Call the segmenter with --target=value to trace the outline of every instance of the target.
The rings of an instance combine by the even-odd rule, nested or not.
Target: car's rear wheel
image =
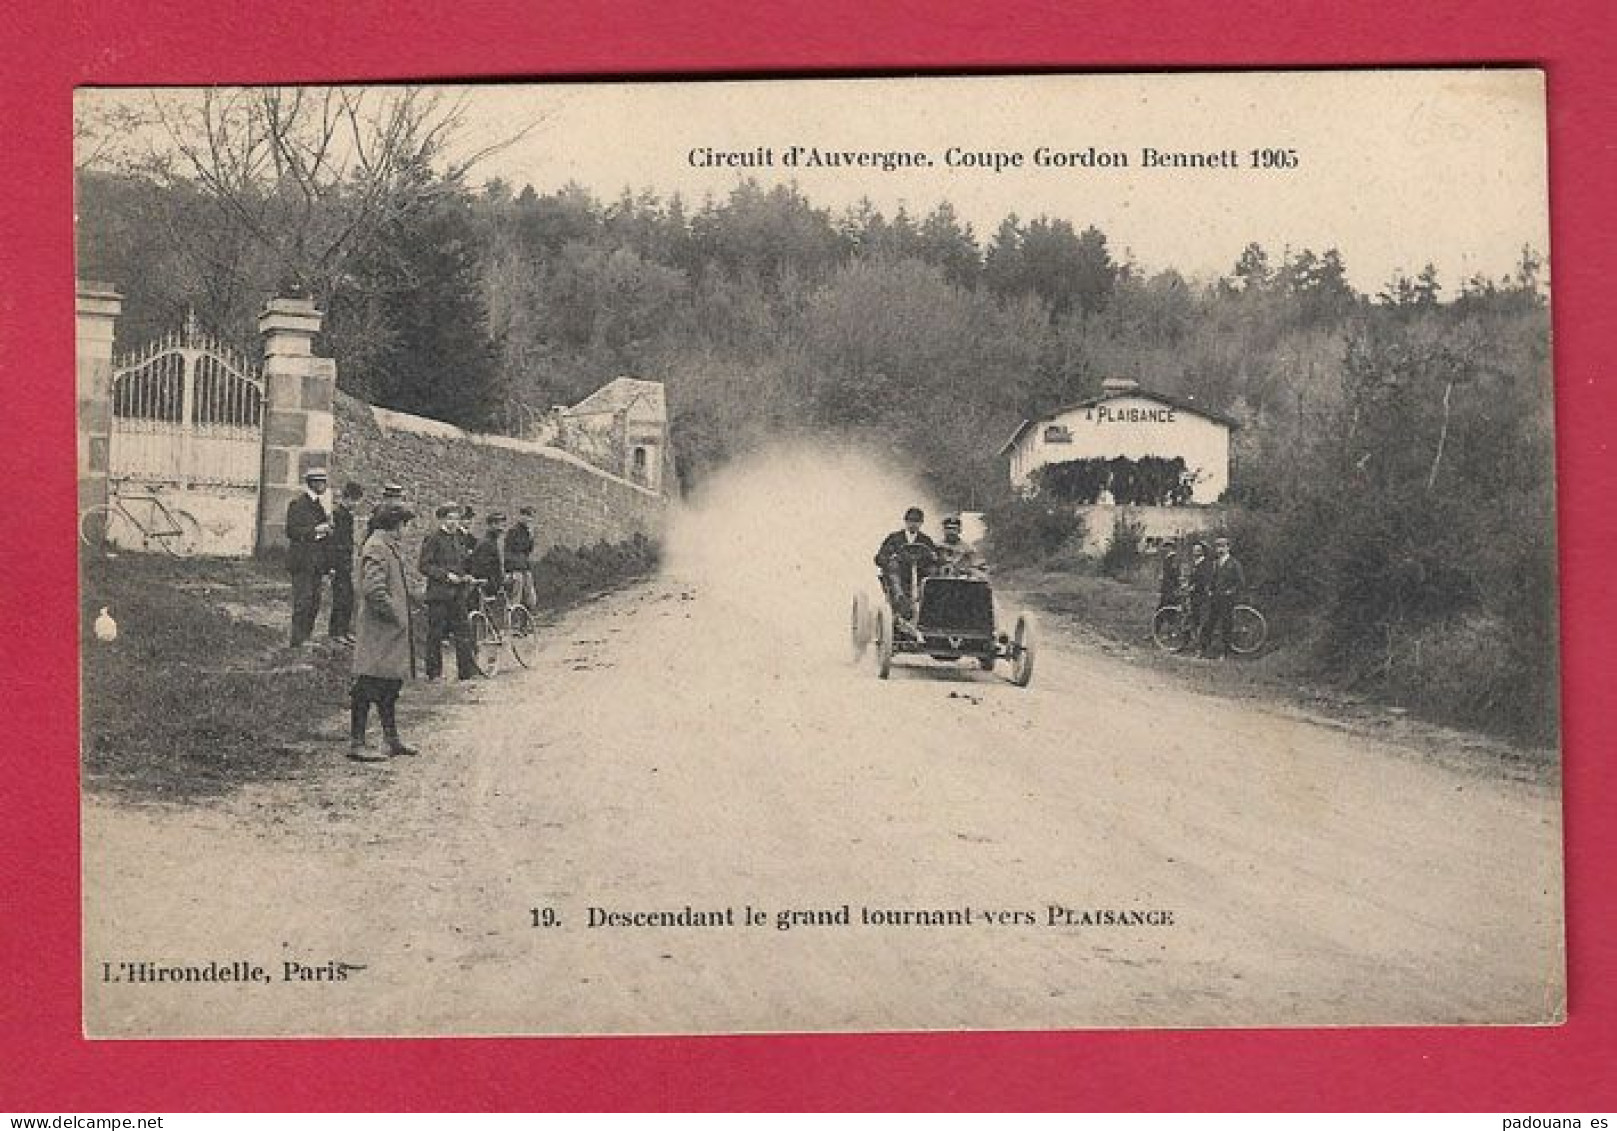
[[[869,600],[864,593],[857,593],[853,596],[850,618],[850,631],[852,658],[856,663],[862,659],[871,641]]]
[[[1036,624],[1031,614],[1025,612],[1018,615],[1011,641],[1012,663],[1011,681],[1018,687],[1028,687],[1033,674],[1037,645]]]
[[[887,610],[878,608],[875,614],[875,638],[877,657],[877,673],[880,679],[887,679],[890,674],[894,649],[893,626],[892,620]]]

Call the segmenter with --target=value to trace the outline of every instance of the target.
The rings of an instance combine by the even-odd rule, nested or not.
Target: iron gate
[[[193,313],[181,328],[114,362],[111,389],[111,426],[108,459],[111,492],[168,492],[173,503],[196,517],[202,532],[201,553],[232,555],[252,553],[261,473],[264,384],[261,374],[232,348],[201,330]]]

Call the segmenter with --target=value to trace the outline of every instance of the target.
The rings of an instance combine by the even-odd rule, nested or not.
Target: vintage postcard
[[[1543,74],[1507,69],[438,86],[81,89],[76,100],[77,353],[82,635],[83,1025],[91,1037],[399,1036],[1558,1023],[1565,1014],[1550,258]]]

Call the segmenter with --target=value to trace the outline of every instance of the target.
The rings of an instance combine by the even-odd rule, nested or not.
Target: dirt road
[[[1548,1021],[1563,1010],[1559,804],[1554,788],[1504,780],[1249,703],[1212,698],[1048,632],[1030,690],[976,671],[914,667],[883,683],[845,657],[843,599],[827,590],[788,608],[745,586],[715,587],[675,574],[578,610],[547,632],[538,668],[470,689],[433,732],[416,735],[427,754],[376,768],[345,762],[335,731],[331,770],[322,781],[253,787],[206,809],[140,809],[92,798],[85,807],[89,1030],[109,1034],[676,1032],[992,1027]],[[174,966],[212,962],[263,967],[267,982],[136,983],[123,962]],[[686,907],[734,925],[590,926],[591,913],[680,912]],[[850,922],[777,927],[782,909],[842,917]],[[1152,922],[1100,924],[1096,911],[1153,912]],[[922,926],[903,912],[953,912],[954,924]]]

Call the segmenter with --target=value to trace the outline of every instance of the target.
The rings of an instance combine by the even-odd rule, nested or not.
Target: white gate
[[[137,519],[157,508],[139,501],[156,494],[167,509],[188,512],[201,528],[197,553],[241,557],[253,553],[261,473],[264,383],[260,373],[231,348],[200,329],[193,313],[179,332],[166,335],[139,351],[115,360],[111,388],[111,426],[109,448],[109,493],[131,500],[125,506]]]

